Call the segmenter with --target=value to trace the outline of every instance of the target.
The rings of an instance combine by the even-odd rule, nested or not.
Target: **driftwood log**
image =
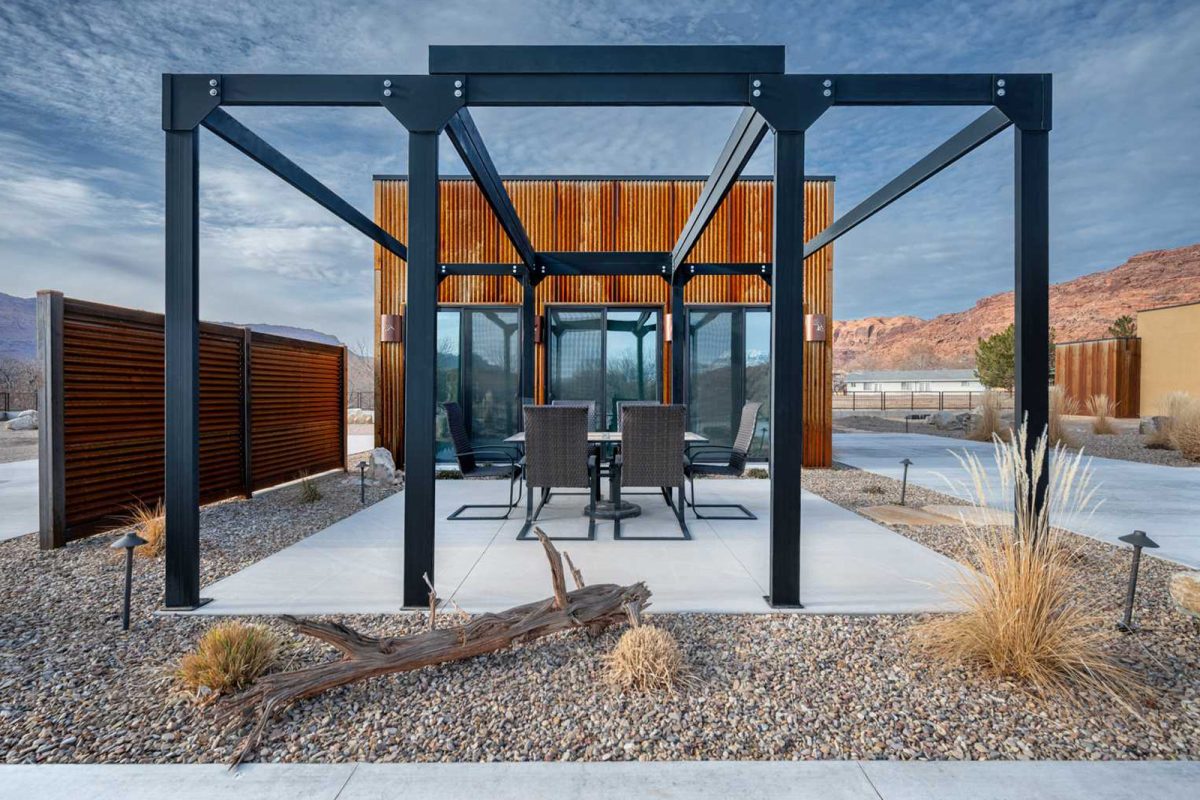
[[[518,643],[570,630],[581,630],[593,637],[612,625],[628,621],[636,623],[652,592],[642,581],[625,587],[613,584],[584,585],[581,573],[567,558],[577,590],[567,591],[562,556],[541,530],[534,528],[549,561],[554,596],[500,612],[476,615],[463,625],[434,629],[435,615],[430,613],[431,629],[418,634],[379,638],[363,635],[340,623],[282,617],[295,631],[319,639],[342,651],[342,660],[264,676],[243,692],[220,702],[219,717],[229,722],[251,714],[257,718],[235,756],[234,767],[255,750],[269,720],[295,702],[337,687],[381,675],[403,672],[504,650]]]

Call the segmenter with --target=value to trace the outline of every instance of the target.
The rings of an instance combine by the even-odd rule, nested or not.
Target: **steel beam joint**
[[[1034,74],[1002,75],[992,75],[992,96],[994,105],[1004,113],[1019,130],[1026,131],[1049,131],[1052,127],[1052,74]]]
[[[410,132],[440,133],[451,119],[466,103],[467,88],[465,76],[419,76],[406,75],[379,79],[379,102]]]
[[[748,88],[748,102],[766,121],[773,131],[805,132],[833,103],[837,85],[833,78],[816,75],[774,75],[765,74],[750,76]]]
[[[162,77],[162,130],[167,131],[182,131],[195,129],[207,115],[221,104],[221,75],[174,74],[164,73]]]

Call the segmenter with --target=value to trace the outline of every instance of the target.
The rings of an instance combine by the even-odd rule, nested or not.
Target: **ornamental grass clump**
[[[1170,411],[1169,438],[1171,447],[1190,460],[1200,461],[1200,400],[1195,399],[1184,393],[1174,398]]]
[[[196,696],[202,702],[210,702],[225,694],[232,694],[245,688],[276,663],[280,646],[279,637],[264,626],[235,622],[225,622],[213,626],[200,639],[195,650],[182,658],[175,674],[182,685]]]
[[[673,691],[688,682],[687,672],[682,652],[674,636],[664,629],[653,625],[636,625],[623,633],[612,653],[606,657],[607,679],[610,684],[620,689],[630,689],[642,691]]]
[[[996,677],[1016,681],[1040,695],[1069,699],[1081,689],[1096,689],[1126,704],[1144,686],[1135,674],[1117,662],[1109,653],[1118,634],[1110,619],[1096,612],[1096,599],[1085,595],[1077,569],[1079,540],[1050,524],[1052,515],[1059,524],[1089,513],[1095,506],[1089,466],[1083,463],[1081,454],[1070,455],[1060,446],[1051,453],[1046,502],[1039,511],[1030,500],[1029,489],[1039,481],[1047,447],[1044,435],[1034,445],[1032,477],[1028,471],[1024,424],[1010,442],[995,442],[998,486],[976,456],[968,454],[958,457],[968,475],[977,508],[1002,508],[1009,523],[980,525],[970,520],[996,518],[993,514],[963,516],[962,523],[973,569],[954,590],[965,611],[931,618],[915,627],[916,642],[932,655],[947,662],[977,667]]]
[[[165,510],[161,498],[152,506],[139,502],[130,507],[126,520],[138,536],[145,540],[145,544],[137,546],[134,551],[137,556],[145,558],[155,558],[163,554],[165,546]]]
[[[300,502],[307,504],[312,504],[322,499],[323,495],[319,488],[310,476],[306,475],[301,478],[300,489]]]
[[[1078,447],[1078,440],[1066,429],[1064,417],[1077,414],[1079,410],[1078,403],[1072,398],[1059,386],[1052,386],[1049,391],[1049,418],[1048,433],[1050,447]]]
[[[967,438],[976,441],[990,442],[995,438],[1006,438],[1009,432],[1003,421],[1002,414],[1003,409],[1001,393],[993,391],[988,391],[983,394],[979,405],[976,410],[977,419],[970,429]]]
[[[1093,417],[1092,424],[1092,432],[1099,435],[1110,435],[1116,432],[1112,422],[1112,417],[1115,413],[1115,405],[1106,393],[1102,393],[1090,396],[1087,402],[1088,413]]]

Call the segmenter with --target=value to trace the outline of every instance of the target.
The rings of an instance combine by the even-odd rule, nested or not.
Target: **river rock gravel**
[[[1167,564],[1151,557],[1144,559],[1138,617],[1146,632],[1122,640],[1120,653],[1159,690],[1156,702],[1133,715],[1106,698],[1084,694],[1071,703],[1039,699],[1008,683],[931,662],[909,644],[913,616],[650,615],[679,638],[696,684],[675,694],[620,693],[602,681],[603,655],[616,644],[618,629],[591,640],[580,634],[563,634],[476,659],[358,683],[299,703],[269,725],[257,760],[294,762],[411,761],[751,759],[1114,759],[1200,757],[1200,646],[1195,622],[1164,607]],[[108,535],[43,554],[30,536],[0,544],[0,761],[188,763],[229,760],[244,729],[218,731],[210,709],[199,708],[172,684],[171,667],[215,620],[152,614],[161,599],[162,562],[138,560],[133,628],[123,635],[118,622],[120,564],[106,548]],[[320,480],[324,499],[311,507],[297,503],[292,489],[206,509],[203,526],[206,583],[326,525],[357,502],[357,484],[335,475]],[[808,471],[804,485],[847,506],[882,502],[897,489],[892,481],[851,470]],[[1086,586],[1103,608],[1116,614],[1127,559],[1112,548],[1096,545]],[[334,658],[331,648],[292,634],[276,619],[260,619],[285,636],[285,667]],[[424,614],[341,617],[366,632],[401,634],[424,628]],[[954,554],[953,528],[919,533],[927,545]],[[918,487],[908,488],[915,502],[955,502]]]

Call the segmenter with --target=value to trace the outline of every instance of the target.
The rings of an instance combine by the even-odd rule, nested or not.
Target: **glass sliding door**
[[[498,443],[519,429],[520,400],[519,395],[520,351],[519,310],[507,308],[461,308],[438,310],[437,437],[437,460],[454,461],[454,452],[442,404],[447,401],[457,401],[463,407],[468,436],[473,446],[479,447]]]
[[[750,453],[751,459],[767,459],[769,445],[770,317],[767,309],[736,307],[692,307],[688,313],[688,383],[689,428],[708,437],[713,444],[731,446],[737,434],[742,408],[746,402],[755,401],[763,403]]]
[[[625,400],[661,400],[660,365],[661,341],[661,315],[657,308],[560,308],[547,309],[548,330],[547,386],[549,400],[590,400],[595,402],[602,415],[602,425],[609,430],[616,428],[616,403]]]

